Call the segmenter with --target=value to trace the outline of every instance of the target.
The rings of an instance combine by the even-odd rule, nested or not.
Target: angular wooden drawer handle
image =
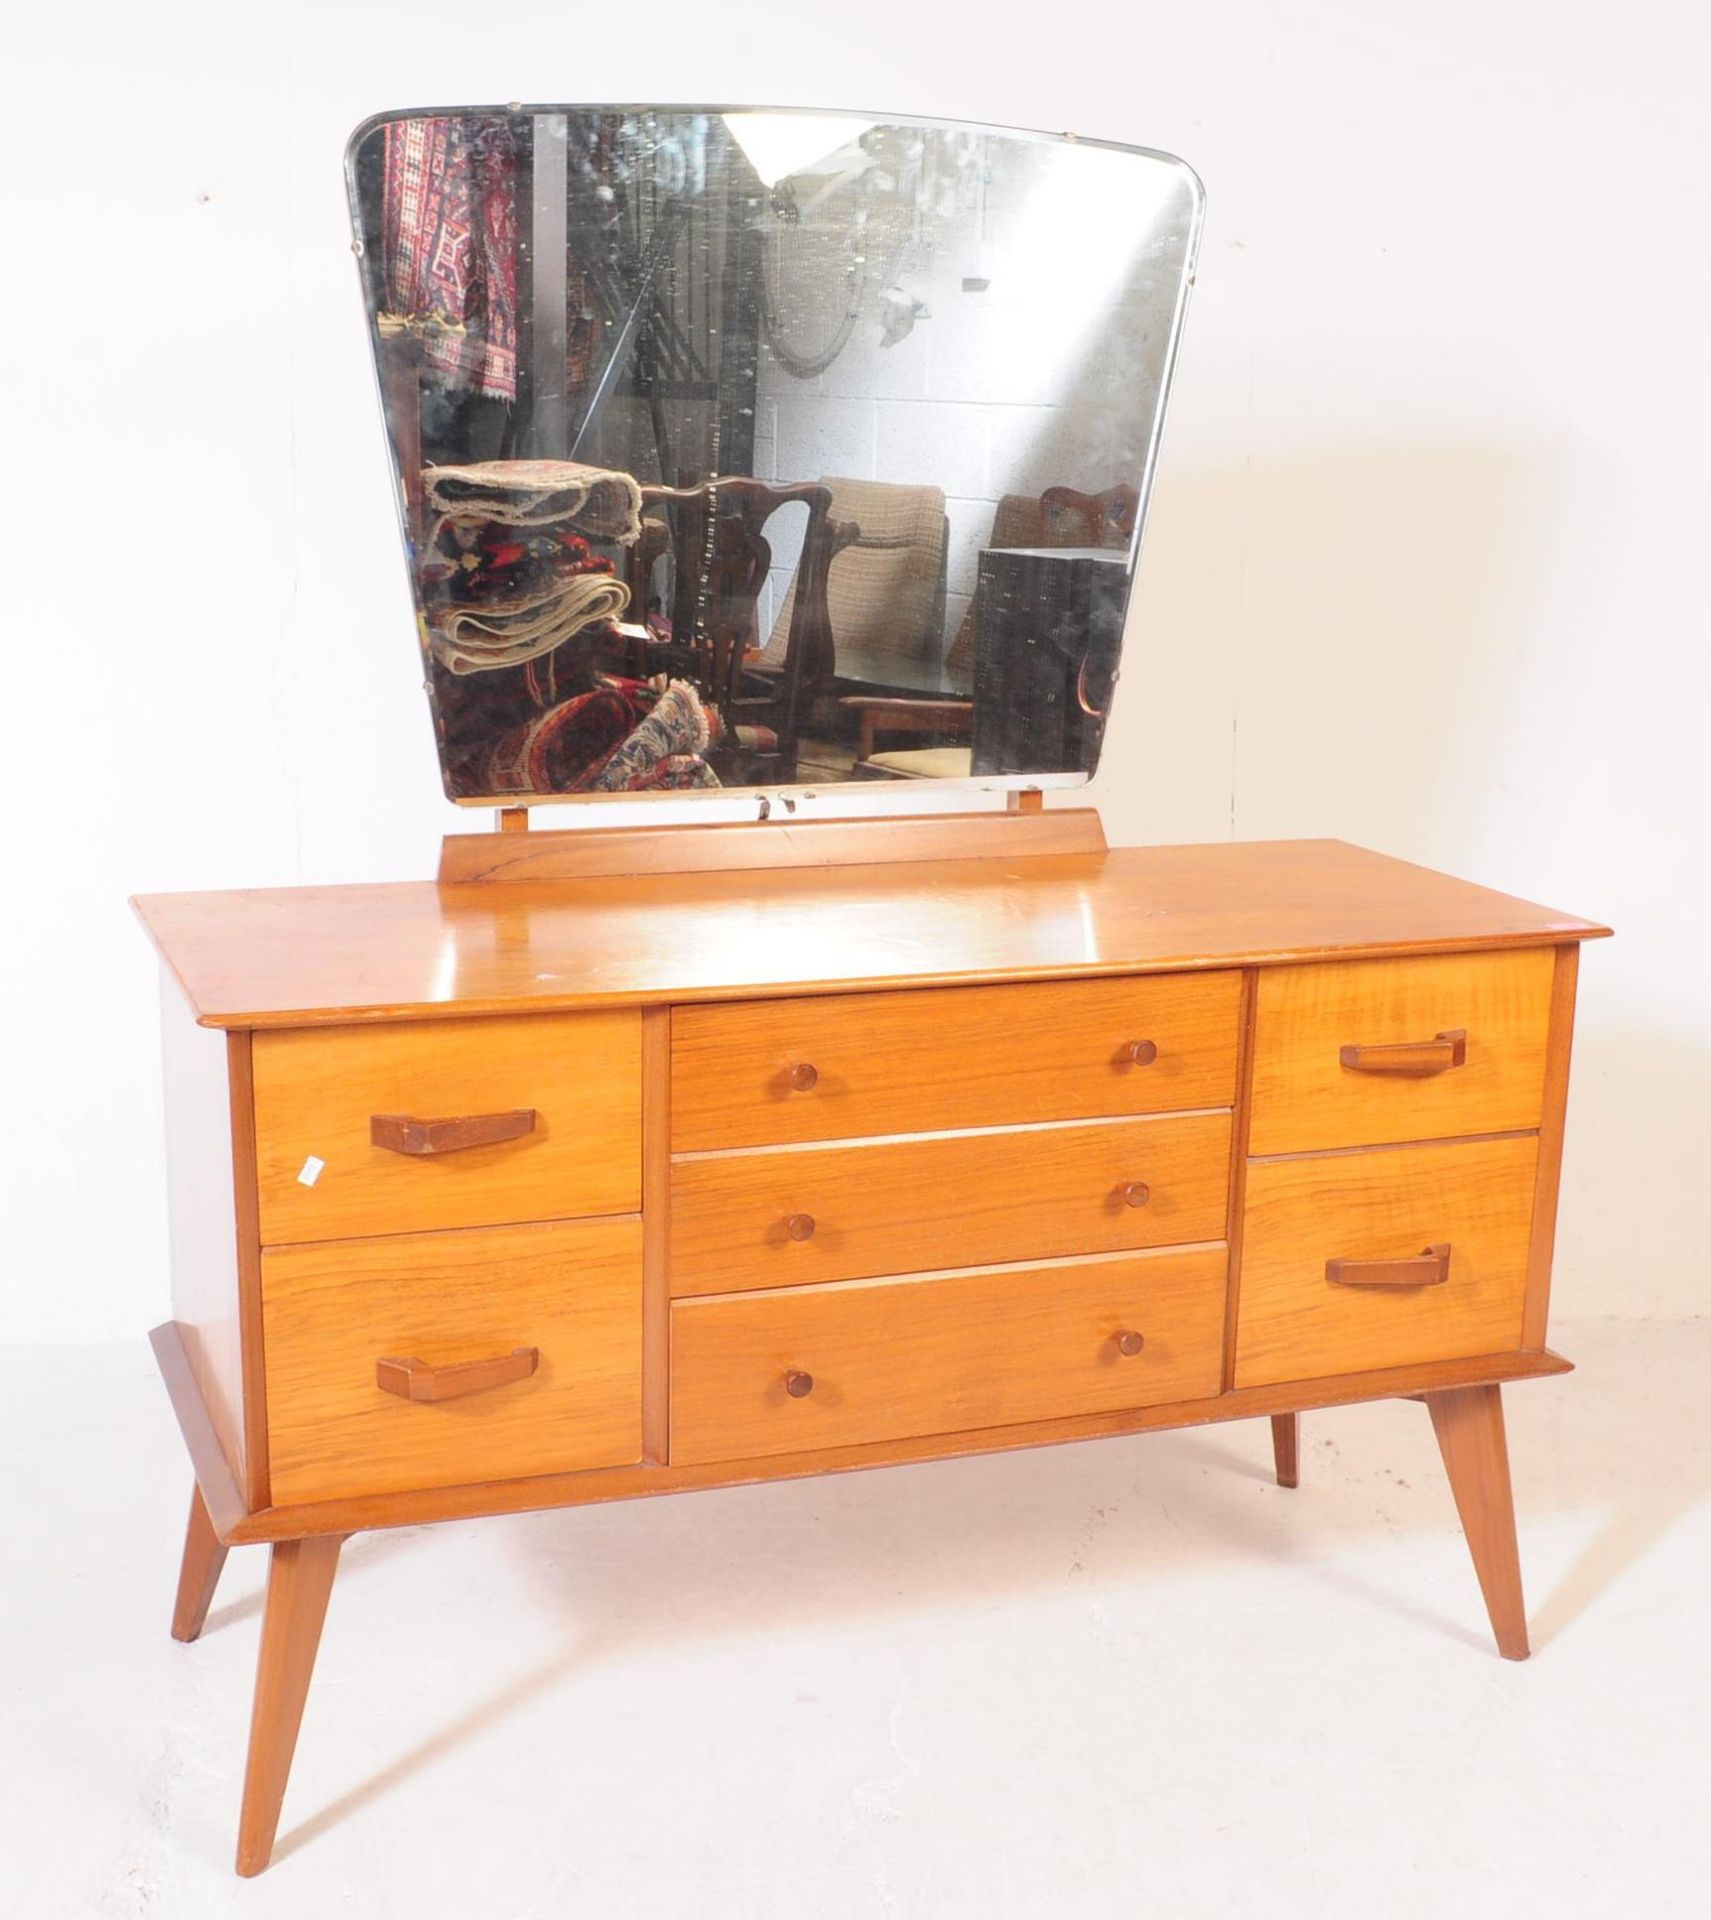
[[[1124,1184],[1118,1191],[1124,1203],[1131,1208],[1139,1208],[1144,1206],[1150,1201],[1151,1191],[1149,1184],[1143,1181],[1134,1181]]]
[[[376,1381],[378,1388],[408,1400],[425,1403],[440,1402],[526,1379],[538,1370],[539,1349],[522,1346],[503,1356],[441,1366],[430,1365],[414,1358],[382,1358],[376,1362]]]
[[[1119,1058],[1123,1064],[1141,1066],[1150,1065],[1156,1061],[1158,1054],[1157,1044],[1149,1039],[1139,1039],[1128,1042],[1122,1049]]]
[[[805,1213],[796,1213],[786,1217],[785,1230],[790,1240],[797,1242],[806,1242],[812,1238],[816,1229],[816,1222],[813,1216]]]
[[[371,1115],[371,1141],[376,1147],[406,1155],[429,1156],[506,1141],[527,1135],[535,1129],[537,1114],[533,1108],[489,1114],[430,1119],[398,1114]]]
[[[813,1089],[817,1083],[818,1077],[817,1069],[811,1063],[799,1063],[793,1065],[788,1069],[786,1077],[790,1086],[797,1091],[807,1091]]]
[[[1367,1045],[1343,1045],[1339,1052],[1340,1065],[1353,1071],[1407,1075],[1428,1075],[1463,1066],[1466,1059],[1467,1032],[1464,1028],[1440,1032],[1428,1041]]]
[[[1120,1331],[1114,1336],[1117,1347],[1123,1355],[1132,1357],[1142,1351],[1145,1343],[1143,1335],[1137,1331],[1124,1329]]]
[[[792,1369],[784,1375],[784,1383],[787,1394],[794,1398],[804,1398],[812,1392],[814,1385],[813,1375],[805,1371]]]
[[[1450,1243],[1437,1243],[1425,1248],[1418,1256],[1375,1260],[1336,1258],[1326,1261],[1326,1281],[1331,1284],[1354,1287],[1403,1289],[1442,1284],[1448,1280],[1451,1251]]]

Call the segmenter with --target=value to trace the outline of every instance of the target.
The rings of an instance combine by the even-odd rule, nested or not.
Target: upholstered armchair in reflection
[[[859,535],[857,526],[833,521],[831,490],[820,484],[777,486],[743,476],[726,476],[692,488],[642,487],[642,534],[633,550],[631,584],[635,611],[645,616],[658,562],[670,556],[670,580],[665,600],[671,640],[650,650],[650,662],[690,680],[724,724],[726,739],[710,758],[722,780],[751,784],[795,778],[800,731],[815,689],[830,679],[834,655],[826,584],[833,555]],[[760,599],[773,562],[766,527],[775,512],[794,503],[804,505],[807,515],[792,615],[778,672],[754,673],[744,663],[757,644]]]
[[[827,596],[838,683],[901,689],[924,683],[930,669],[936,669],[943,640],[948,532],[944,493],[939,487],[824,476],[816,483],[831,489],[833,519],[855,524],[859,533],[839,551],[828,575]],[[768,643],[756,663],[762,671],[781,669],[795,612],[798,574],[783,593]]]
[[[853,772],[859,777],[889,779],[968,777],[972,766],[974,699],[888,695],[850,695],[840,703],[858,724],[858,755]],[[1006,495],[998,502],[988,547],[996,549],[1126,548],[1132,539],[1140,500],[1136,488],[1119,484],[1095,495],[1064,487],[1048,488],[1038,496]],[[978,594],[971,599],[945,660],[947,681],[966,684],[970,681],[980,612]],[[931,739],[929,745],[880,748],[881,737],[895,738]]]

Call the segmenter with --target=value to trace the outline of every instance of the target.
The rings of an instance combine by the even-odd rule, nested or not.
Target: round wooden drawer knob
[[[797,1063],[788,1068],[787,1077],[790,1086],[797,1091],[807,1091],[813,1089],[817,1083],[818,1077],[817,1069],[810,1063]]]
[[[813,1376],[809,1372],[801,1370],[789,1370],[784,1377],[785,1391],[793,1398],[804,1398],[812,1392],[814,1384]]]
[[[1122,1059],[1128,1064],[1139,1066],[1150,1065],[1156,1061],[1158,1053],[1157,1044],[1148,1038],[1128,1042],[1122,1052]]]
[[[1150,1185],[1143,1181],[1133,1181],[1125,1184],[1120,1190],[1121,1198],[1126,1205],[1132,1208],[1141,1208],[1149,1202],[1151,1195]]]
[[[804,1213],[794,1213],[785,1220],[785,1230],[790,1240],[797,1242],[805,1242],[813,1237],[816,1227],[814,1216]]]
[[[1139,1331],[1123,1330],[1116,1333],[1115,1340],[1119,1351],[1126,1356],[1133,1356],[1141,1352],[1145,1344],[1144,1337]]]

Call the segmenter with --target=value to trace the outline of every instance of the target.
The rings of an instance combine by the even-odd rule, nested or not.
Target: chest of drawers
[[[841,830],[729,829],[701,870],[660,872],[659,835],[531,835],[449,847],[441,885],[158,897],[138,903],[169,972],[164,1001],[176,1316],[153,1337],[196,1473],[174,1632],[195,1638],[229,1546],[265,1542],[273,1554],[239,1845],[240,1872],[267,1864],[340,1543],[356,1530],[801,1475],[1251,1416],[1271,1417],[1281,1479],[1294,1485],[1301,1411],[1386,1396],[1427,1402],[1502,1653],[1527,1653],[1499,1392],[1504,1383],[1568,1370],[1544,1340],[1579,942],[1603,928],[1332,842],[1105,851],[1092,815],[1056,814],[934,827],[923,848]]]

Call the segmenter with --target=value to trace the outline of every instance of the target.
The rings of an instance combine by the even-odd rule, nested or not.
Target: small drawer
[[[672,1147],[675,1152],[1228,1106],[1234,1097],[1240,979],[1228,972],[833,996],[676,1009],[672,1025]]]
[[[1250,1152],[1261,1155],[1536,1128],[1540,1121],[1555,954],[1553,949],[1527,949],[1510,953],[1337,963],[1263,970],[1258,981]]]
[[[767,1148],[677,1159],[671,1173],[671,1292],[677,1296],[788,1286],[871,1276],[1223,1239],[1225,1233],[1231,1123],[1228,1111],[917,1137],[877,1144]]]
[[[1213,1396],[1219,1392],[1227,1260],[1221,1247],[863,1282],[677,1302],[672,1309],[671,1459],[675,1465],[746,1458],[1001,1426]]]
[[[261,1241],[263,1245],[636,1211],[640,1202],[640,1016],[622,1012],[390,1024],[258,1033],[252,1045]]]
[[[1527,1138],[1403,1147],[1255,1163],[1248,1169],[1239,1291],[1235,1386],[1245,1387],[1511,1351],[1520,1346],[1537,1154],[1536,1139]]]
[[[635,1217],[303,1245],[267,1251],[262,1256],[263,1325],[272,1500],[278,1504],[404,1491],[631,1463],[641,1458],[641,1224]],[[392,1392],[378,1382],[381,1361],[420,1362],[416,1369],[389,1368]]]

